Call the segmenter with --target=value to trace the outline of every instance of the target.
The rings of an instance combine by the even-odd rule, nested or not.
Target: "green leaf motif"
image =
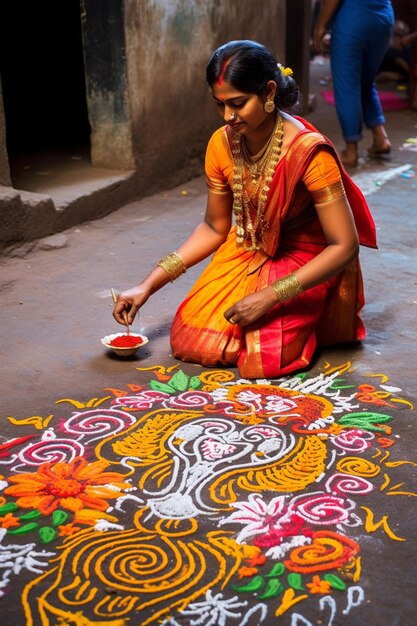
[[[267,582],[265,590],[259,595],[259,599],[262,600],[276,597],[282,593],[284,589],[284,587],[281,582],[278,578],[270,578]]]
[[[328,582],[329,582],[332,588],[343,591],[346,589],[346,584],[337,576],[333,574],[325,574],[323,578]]]
[[[280,562],[276,563],[275,563],[271,570],[265,577],[268,578],[272,578],[281,576],[284,572],[285,572],[286,568],[284,564]]]
[[[15,502],[10,502],[0,506],[0,515],[5,515],[5,514],[17,511],[18,509],[19,508]]]
[[[337,378],[335,379],[334,379],[330,388],[331,389],[337,390],[354,388],[355,386],[352,384],[344,384],[345,382],[343,378]]]
[[[8,529],[8,534],[15,535],[22,535],[37,529],[40,526],[36,523],[34,522],[30,522],[28,523],[23,525],[18,528],[10,529]]]
[[[169,383],[170,386],[179,391],[185,391],[189,388],[189,384],[190,378],[182,370],[178,370],[170,380]]]
[[[363,412],[359,413],[353,413],[344,416],[337,422],[340,424],[346,426],[359,428],[363,430],[367,430],[381,432],[385,432],[383,428],[379,427],[378,425],[392,420],[392,417],[387,415],[371,412]]]
[[[189,385],[190,388],[195,390],[199,388],[202,384],[199,377],[198,376],[194,376],[190,378]]]
[[[32,520],[39,519],[42,515],[42,513],[37,509],[33,509],[33,510],[27,513],[20,516],[20,520]]]
[[[288,575],[288,582],[289,586],[296,590],[300,591],[304,590],[304,588],[302,582],[302,578],[301,574],[293,572]]]
[[[308,374],[306,373],[299,373],[295,375],[294,378],[297,378],[301,380],[302,382],[307,378]]]
[[[68,520],[69,516],[70,515],[66,512],[62,510],[54,510],[52,514],[52,527],[56,527],[64,523]]]
[[[57,532],[54,528],[50,527],[43,527],[39,529],[39,534],[40,538],[43,543],[49,543],[54,540],[58,533]]]
[[[252,580],[245,585],[232,585],[232,587],[235,591],[246,592],[255,592],[260,590],[264,584],[264,580],[262,576],[256,575]]]
[[[153,380],[151,380],[149,384],[151,389],[157,391],[159,391],[167,393],[171,395],[175,393],[176,390],[168,384]]]

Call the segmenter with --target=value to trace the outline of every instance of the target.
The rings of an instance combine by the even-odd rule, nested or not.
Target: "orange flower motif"
[[[255,567],[253,567],[241,566],[238,571],[239,579],[246,577],[255,576],[253,575],[258,574],[258,569]]]
[[[290,558],[283,562],[288,570],[304,574],[310,574],[314,572],[323,571],[339,568],[343,566],[358,554],[360,547],[354,540],[335,532],[325,530],[313,532],[312,543],[295,548],[290,554]]]
[[[1,528],[7,529],[11,527],[16,527],[20,525],[19,518],[14,516],[13,515],[12,513],[8,513],[4,516],[0,517],[0,524]]]
[[[58,527],[59,535],[63,537],[70,536],[75,533],[80,531],[82,527],[79,527],[75,526],[71,523],[65,525],[61,525]]]
[[[314,575],[312,583],[307,583],[306,586],[310,589],[310,593],[315,594],[328,594],[331,588],[331,584],[327,581],[321,579],[319,575]]]
[[[68,463],[45,463],[39,466],[36,473],[26,473],[10,477],[9,481],[15,484],[4,489],[5,494],[17,497],[16,503],[19,507],[38,509],[43,515],[48,515],[60,507],[75,512],[84,508],[105,511],[109,506],[107,500],[118,498],[121,490],[131,488],[130,484],[123,481],[124,476],[116,472],[104,472],[110,463],[103,461],[89,463],[81,457],[77,457]]]

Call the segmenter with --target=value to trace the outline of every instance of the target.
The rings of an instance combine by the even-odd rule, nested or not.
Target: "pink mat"
[[[387,92],[379,91],[378,93],[380,98],[382,107],[384,111],[390,111],[406,109],[410,106],[408,99],[404,97],[393,92]],[[332,91],[322,91],[321,93],[326,102],[330,104],[334,105],[334,95]]]

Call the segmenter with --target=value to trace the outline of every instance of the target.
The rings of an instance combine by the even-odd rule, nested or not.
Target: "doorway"
[[[13,187],[36,192],[36,176],[39,180],[54,168],[71,164],[81,160],[90,164],[90,127],[88,119],[79,0],[43,0],[39,3],[28,0],[15,0],[0,4],[0,72],[2,84],[6,131],[6,143]]]

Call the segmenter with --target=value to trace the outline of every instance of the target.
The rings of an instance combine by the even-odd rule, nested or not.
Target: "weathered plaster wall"
[[[203,172],[201,162],[210,133],[221,123],[205,81],[205,69],[209,56],[216,47],[231,39],[256,39],[269,47],[284,62],[286,0],[125,0],[126,51],[128,67],[129,98],[132,123],[134,151],[137,165],[137,192],[148,191],[162,184],[169,184]]]
[[[91,135],[91,159],[94,166],[102,168],[131,170],[135,168],[135,161],[133,153],[131,125],[128,98],[126,66],[125,34],[123,0],[99,0],[81,0],[81,17],[83,37],[85,75]]]

